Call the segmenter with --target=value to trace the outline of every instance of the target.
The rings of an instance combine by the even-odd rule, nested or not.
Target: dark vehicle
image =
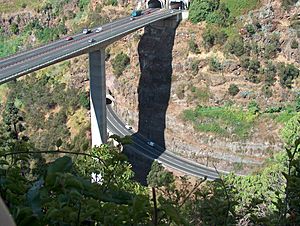
[[[142,10],[133,10],[131,14],[131,17],[137,17],[141,15],[142,15]]]
[[[87,41],[90,43],[92,43],[96,41],[95,39],[91,39]]]
[[[91,33],[91,30],[87,28],[84,28],[82,32],[83,34],[87,34]]]

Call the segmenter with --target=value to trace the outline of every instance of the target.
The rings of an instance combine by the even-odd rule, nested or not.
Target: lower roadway
[[[228,172],[220,171],[215,171],[217,170],[194,162],[183,158],[176,155],[169,151],[165,150],[161,147],[155,144],[154,147],[147,144],[148,139],[137,133],[133,133],[132,131],[125,128],[125,125],[112,109],[111,105],[107,105],[107,122],[108,130],[113,133],[120,136],[132,135],[132,139],[133,143],[128,146],[133,151],[151,160],[156,160],[166,166],[179,171],[185,174],[201,178],[206,177],[210,180],[214,180],[219,178],[220,174],[225,174]]]

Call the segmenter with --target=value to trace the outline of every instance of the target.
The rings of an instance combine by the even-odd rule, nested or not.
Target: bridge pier
[[[103,48],[97,51],[89,52],[89,66],[90,88],[90,100],[91,122],[92,147],[99,146],[107,142],[107,132],[106,109],[106,89],[105,66],[105,49]]]

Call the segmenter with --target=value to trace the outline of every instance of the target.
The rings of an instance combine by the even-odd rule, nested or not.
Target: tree
[[[226,47],[225,47],[227,52],[235,55],[239,57],[240,56],[242,56],[245,52],[244,46],[244,42],[241,36],[235,36],[227,41]]]
[[[285,65],[285,63],[279,63],[277,68],[280,79],[280,84],[284,87],[291,88],[292,86],[293,80],[298,77],[300,72],[298,68],[296,68],[293,64],[289,64]]]
[[[115,58],[112,61],[112,66],[115,74],[118,76],[122,75],[122,74],[125,69],[129,64],[130,63],[130,59],[125,53],[121,52],[122,53],[117,54]]]
[[[190,19],[192,23],[197,23],[205,20],[209,13],[213,12],[214,10],[218,9],[220,0],[193,0],[191,4],[189,10],[189,19]]]
[[[293,117],[287,122],[285,126],[280,132],[282,138],[285,143],[289,146],[293,146],[300,135],[300,113],[297,114],[297,115]]]

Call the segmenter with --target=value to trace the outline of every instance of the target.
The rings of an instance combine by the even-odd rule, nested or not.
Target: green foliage
[[[200,60],[196,59],[193,59],[191,62],[190,67],[192,74],[195,75],[199,72],[199,66]]]
[[[226,42],[228,36],[227,35],[224,31],[219,29],[220,28],[213,27],[209,27],[204,31],[202,35],[203,41],[203,43],[206,49],[210,49],[212,47],[217,44],[222,45]]]
[[[164,170],[164,168],[161,164],[156,161],[155,161],[152,163],[151,170],[147,176],[147,182],[149,186],[154,187],[159,187],[166,186],[171,183],[174,183],[174,178],[173,174],[169,172]]]
[[[289,10],[296,2],[297,4],[297,0],[281,0],[282,7],[286,10]]]
[[[122,75],[122,74],[125,69],[130,63],[130,58],[125,53],[121,52],[122,53],[117,54],[115,58],[112,61],[112,66],[115,74],[118,76]]]
[[[79,0],[79,3],[78,4],[81,11],[85,11],[83,10],[89,5],[90,1],[91,0]]]
[[[291,43],[291,48],[293,49],[297,49],[299,45],[298,41],[294,39],[293,39]]]
[[[190,39],[188,43],[189,47],[189,51],[196,54],[200,53],[200,51],[198,45],[194,40],[195,39]]]
[[[300,115],[299,113],[293,117],[287,122],[285,126],[281,131],[280,133],[282,138],[287,145],[293,146],[295,142],[300,136]]]
[[[19,32],[19,28],[17,24],[16,23],[12,23],[10,27],[11,32],[14,34],[18,34]]]
[[[271,85],[264,85],[262,88],[262,92],[265,97],[268,98],[272,97],[273,93],[272,94],[272,90],[270,86]]]
[[[260,112],[260,108],[257,102],[253,101],[249,102],[249,103],[247,107],[250,113],[255,114],[259,114]]]
[[[219,7],[219,0],[194,0],[193,2],[192,0],[189,10],[189,19],[190,19],[192,23],[197,23],[206,20],[206,18],[208,15]]]
[[[299,69],[294,66],[293,64],[289,64],[285,65],[285,63],[279,63],[277,68],[280,79],[280,83],[282,87],[292,88],[293,80],[299,76]]]
[[[264,48],[263,57],[265,57],[267,59],[275,58],[277,55],[277,53],[280,49],[280,35],[275,33],[268,37],[267,42],[267,43]]]
[[[90,106],[89,93],[85,92],[81,92],[79,95],[79,104],[84,108],[88,110],[90,109]]]
[[[234,96],[238,94],[240,90],[236,84],[230,84],[229,88],[228,89],[229,94],[232,96]]]
[[[118,1],[116,0],[107,0],[105,4],[107,5],[116,6],[118,5]]]
[[[251,127],[252,127],[256,117],[252,112],[245,112],[239,109],[231,107],[205,107],[199,106],[194,110],[185,110],[183,113],[183,117],[185,121],[190,121],[194,124],[194,128],[199,131],[204,132],[211,132],[223,136],[227,137],[233,134],[240,138],[244,138],[248,136],[250,132]]]
[[[123,155],[117,149],[110,146],[104,146],[90,150],[87,154],[83,154],[73,153],[73,159],[69,156],[58,157],[53,161],[46,164],[39,151],[21,141],[13,144],[15,148],[15,153],[0,153],[1,158],[0,165],[0,188],[1,196],[7,204],[15,220],[18,225],[83,225],[89,224],[97,225],[144,225],[149,223],[150,201],[145,189],[132,180],[133,174],[130,166]],[[96,173],[100,176],[100,180],[96,183],[90,181],[91,173]]]
[[[225,3],[228,8],[229,8],[230,12],[234,17],[239,16],[248,12],[251,10],[255,9],[260,1],[258,0],[221,0],[221,2]]]
[[[239,57],[240,56],[242,56],[245,52],[244,46],[244,42],[241,36],[235,36],[228,40],[225,47],[227,53],[233,54]]]
[[[277,72],[276,66],[270,61],[269,60],[266,66],[263,71],[264,75],[264,80],[267,85],[273,85],[275,83],[276,79],[275,77]]]
[[[251,35],[254,35],[256,32],[255,28],[252,24],[248,24],[246,27],[247,32]]]
[[[214,58],[210,58],[209,63],[209,69],[214,72],[218,72],[222,70],[223,66],[222,68],[222,64],[217,60],[219,59],[212,57]]]

